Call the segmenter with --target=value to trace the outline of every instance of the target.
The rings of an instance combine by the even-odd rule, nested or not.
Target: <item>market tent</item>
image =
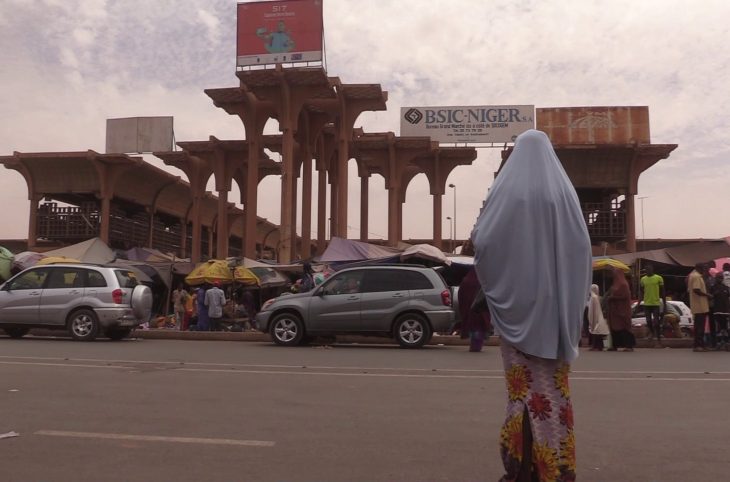
[[[25,251],[17,254],[13,257],[12,268],[11,267],[12,272],[19,272],[36,265],[38,261],[39,261],[45,257],[43,254],[35,252],[29,251]]]
[[[196,266],[185,279],[186,283],[192,286],[200,285],[206,283],[215,283],[213,282],[229,283],[233,282],[233,275],[226,260],[208,260],[207,262],[201,263]]]
[[[155,283],[154,277],[161,277],[159,272],[152,267],[144,263],[127,260],[118,259],[108,265],[130,270],[134,273],[139,281],[145,284],[150,284]],[[166,280],[162,279],[163,283]]]
[[[0,246],[0,282],[7,280],[11,277],[11,270],[13,259],[13,253],[4,247]]]
[[[245,268],[272,268],[280,272],[297,273],[303,273],[303,262],[299,262],[287,264],[280,264],[273,261],[267,262],[263,261],[259,261],[243,257],[240,262]],[[229,260],[236,258],[229,258]]]
[[[234,270],[233,276],[235,281],[244,285],[245,286],[259,286],[259,279],[250,269],[243,266],[237,266]]]
[[[719,271],[722,271],[725,264],[730,264],[730,257],[722,257],[724,258],[719,258],[714,260],[715,265],[715,269]]]
[[[637,259],[652,261],[669,265],[678,265],[678,263],[668,254],[667,249],[658,249],[654,250],[650,250],[623,254],[617,254],[610,256],[614,259],[622,262],[627,265],[632,265]]]
[[[670,257],[675,260],[677,264],[690,267],[700,262],[707,262],[716,259],[726,257],[730,257],[730,247],[725,239],[714,241],[705,241],[669,248],[666,249]]]
[[[133,261],[156,262],[171,262],[175,261],[175,257],[161,252],[161,251],[152,248],[134,247],[124,252],[126,259]]]
[[[241,261],[242,265],[243,266],[247,268],[258,267],[271,267],[271,263],[266,263],[249,258],[244,257]]]
[[[81,261],[77,259],[64,256],[48,256],[39,260],[35,265],[45,265],[61,263],[80,263]]]
[[[453,264],[454,263],[465,265],[472,265],[474,264],[474,260],[473,256],[459,255],[447,255]]]
[[[106,264],[114,261],[116,255],[99,237],[93,238],[86,241],[55,250],[48,251],[43,253],[46,257],[59,256],[76,259],[83,263]]]
[[[343,239],[338,237],[333,237],[328,246],[318,261],[323,263],[336,262],[365,260],[391,257],[400,255],[401,250],[390,247],[371,244],[359,241]]]
[[[630,267],[624,263],[618,260],[608,257],[594,257],[592,263],[592,270],[599,270],[616,268],[620,269],[624,272],[627,273],[631,271]]]
[[[450,265],[452,261],[439,249],[437,247],[427,244],[417,244],[409,247],[399,255],[402,262],[413,258],[423,259],[433,261],[441,264]]]
[[[259,286],[263,287],[276,287],[289,285],[291,282],[288,277],[287,277],[272,267],[253,267],[248,269],[259,279]]]
[[[707,262],[711,260],[726,257],[730,257],[730,246],[726,239],[704,241],[668,248],[613,255],[611,257],[628,265],[633,264],[636,260],[649,261],[675,266],[693,267],[697,262]]]

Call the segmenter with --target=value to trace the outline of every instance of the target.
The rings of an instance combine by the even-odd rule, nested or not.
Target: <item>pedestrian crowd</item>
[[[697,264],[686,280],[688,302],[692,317],[692,334],[694,351],[730,350],[728,327],[730,319],[730,263],[725,263],[721,270],[716,269],[714,262]],[[633,351],[636,341],[632,331],[633,305],[630,289],[624,273],[619,268],[613,268],[613,283],[602,298],[597,285],[592,286],[590,299],[584,311],[584,333],[588,336],[592,351],[601,351],[606,347],[608,351]],[[652,264],[646,266],[644,275],[639,282],[639,298],[646,322],[647,341],[654,347],[662,347],[662,337],[668,335],[678,339],[690,335],[683,333],[680,324],[681,313],[667,297],[663,277],[654,272]]]
[[[197,287],[192,287],[187,291],[181,283],[172,293],[172,302],[174,314],[174,324],[170,327],[185,331],[224,331],[225,320],[234,320],[245,319],[244,326],[235,331],[255,328],[255,316],[257,312],[257,303],[250,289],[234,290],[228,297],[220,282],[216,281],[212,283],[206,283]]]

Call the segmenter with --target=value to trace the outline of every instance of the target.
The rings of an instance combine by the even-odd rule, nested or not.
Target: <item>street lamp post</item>
[[[452,250],[450,251],[454,252],[455,250],[456,225],[456,185],[452,183],[447,186],[454,189],[453,212],[453,227],[452,246]]]
[[[448,216],[446,218],[450,223],[450,241],[451,247],[450,251],[453,251],[454,247],[454,230],[453,232],[454,226],[452,217]]]

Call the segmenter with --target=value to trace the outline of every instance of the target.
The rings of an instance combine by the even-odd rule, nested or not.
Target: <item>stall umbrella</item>
[[[206,283],[220,282],[222,284],[228,284],[234,281],[233,275],[226,260],[210,260],[199,264],[186,276],[185,281],[188,285],[197,286]]]

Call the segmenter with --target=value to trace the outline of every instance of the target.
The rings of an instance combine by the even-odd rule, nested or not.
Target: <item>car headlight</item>
[[[274,298],[267,300],[263,305],[261,311],[265,311],[269,309],[276,301],[276,298]]]

